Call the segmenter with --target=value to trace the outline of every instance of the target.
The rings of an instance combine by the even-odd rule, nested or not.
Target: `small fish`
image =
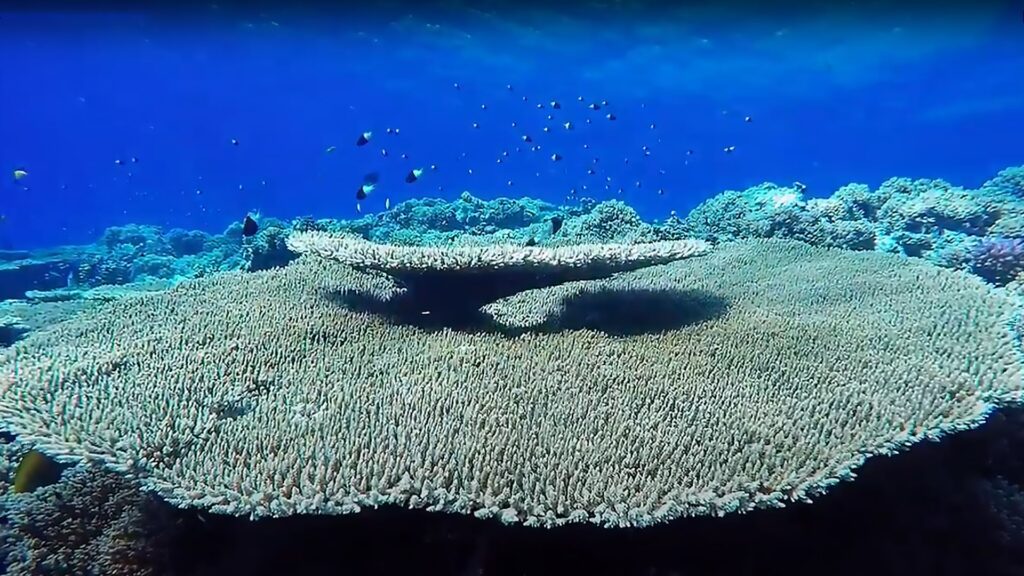
[[[744,117],[744,121],[750,123],[748,122],[752,122],[752,117],[748,115]]]
[[[543,128],[543,132],[550,132],[550,127],[546,126],[544,127]]]
[[[486,110],[487,108],[486,104],[481,104],[480,106],[481,110]]]
[[[26,170],[18,168],[13,171],[13,177],[15,181],[20,181],[28,176],[28,172]]]
[[[794,188],[795,188],[800,192],[804,192],[802,191],[806,190],[807,186],[801,182],[797,181],[796,180],[793,184]]]
[[[536,238],[535,237],[531,237],[525,242],[524,246],[529,247],[536,246],[537,242]]]
[[[477,129],[480,127],[479,123],[475,122],[472,123],[472,128]]]
[[[456,82],[456,83],[453,84],[453,88],[456,90],[460,90],[461,88],[460,84]]]
[[[597,110],[601,108],[601,105],[597,103],[592,103],[587,106],[592,110]]]
[[[243,224],[242,233],[243,237],[249,237],[254,236],[258,232],[259,228],[258,224],[254,218],[248,213],[243,220]]]
[[[652,130],[656,129],[656,125],[655,123],[651,123],[649,127]]]
[[[617,117],[613,114],[612,113],[608,113],[606,116],[607,119],[611,121],[617,120],[616,119]]]
[[[364,183],[357,189],[356,194],[356,200],[365,200],[368,196],[374,189],[376,185],[369,183]]]
[[[239,140],[231,137],[230,142],[233,146],[238,146],[239,144]]]
[[[551,100],[550,105],[553,109],[559,109],[561,108],[561,104],[557,101],[552,101]]]
[[[386,149],[381,149],[381,154],[383,157],[387,157],[388,155],[388,153]]]
[[[731,153],[735,150],[735,146],[728,146],[722,149],[726,153]]]
[[[551,160],[556,162],[561,160],[562,158],[562,156],[557,153],[553,153],[551,156]]]
[[[561,229],[564,223],[564,217],[556,215],[550,218],[550,222],[552,226],[551,234],[554,235],[558,233]]]
[[[119,166],[122,165],[123,165],[123,161],[119,159],[115,159],[114,162],[114,164]]]
[[[372,136],[372,131],[366,131],[361,134],[357,140],[356,143],[357,146],[363,146],[371,140]]]
[[[524,135],[521,137],[522,141],[523,141],[528,143],[533,141],[531,136],[527,135]]]
[[[563,126],[566,130],[572,130],[574,127],[571,121],[568,121],[564,123]]]
[[[372,193],[379,180],[379,174],[375,172],[371,172],[364,176],[363,183],[356,191],[356,199],[361,201],[366,199],[370,193]]]
[[[38,488],[55,483],[59,479],[61,472],[61,466],[54,460],[42,453],[35,450],[30,450],[23,457],[17,467],[14,477],[14,493],[26,493],[31,492]]]
[[[334,152],[337,148],[336,146],[332,145],[330,146],[329,146],[325,149],[325,153],[330,153]]]
[[[136,157],[131,157],[130,160],[133,163],[138,163],[138,158]]]
[[[424,171],[425,170],[417,168],[418,169],[413,169],[409,172],[405,178],[406,183],[413,183],[417,181],[421,176]]]
[[[537,109],[542,109],[544,108],[544,104],[542,103],[537,103],[536,106]]]
[[[390,210],[391,205],[390,200],[390,198],[386,198],[385,201],[385,210]]]

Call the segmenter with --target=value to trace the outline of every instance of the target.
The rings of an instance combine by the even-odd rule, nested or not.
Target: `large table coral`
[[[418,329],[338,307],[331,294],[354,287],[372,290],[382,277],[304,258],[286,268],[253,274],[231,273],[184,283],[168,292],[121,300],[35,334],[0,353],[0,422],[40,449],[67,460],[87,458],[128,473],[174,504],[252,517],[355,512],[366,506],[393,504],[545,526],[584,521],[606,526],[648,525],[682,516],[725,514],[806,499],[847,478],[865,458],[979,424],[994,405],[1020,399],[1020,363],[1006,324],[1015,307],[1007,297],[968,276],[883,254],[841,252],[781,241],[756,241],[722,245],[708,255],[619,276],[609,282],[640,286],[650,283],[699,309],[702,295],[713,295],[718,311],[666,330],[616,336],[584,327],[509,335]]]
[[[529,289],[559,284],[567,281],[607,277],[613,274],[705,254],[709,246],[702,240],[682,240],[634,244],[603,243],[556,247],[523,246],[504,244],[484,246],[431,247],[379,244],[356,237],[311,231],[293,233],[286,242],[292,251],[341,263],[362,270],[380,271],[397,280],[403,290],[391,310],[408,323],[423,313],[442,317],[445,322],[463,325],[476,318],[478,308],[497,299]]]

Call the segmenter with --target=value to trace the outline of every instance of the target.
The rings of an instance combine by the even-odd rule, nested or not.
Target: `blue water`
[[[1021,1],[970,8],[890,11],[864,5],[841,10],[792,8],[775,13],[652,6],[644,10],[576,5],[560,12],[539,7],[480,10],[393,5],[372,11],[353,7],[324,14],[280,8],[244,11],[209,5],[178,12],[117,9],[13,10],[0,14],[0,168],[0,247],[30,247],[92,241],[106,226],[135,222],[220,231],[252,209],[272,216],[358,217],[355,192],[366,172],[380,172],[379,187],[358,207],[366,214],[415,196],[455,197],[465,189],[482,198],[525,195],[562,203],[574,187],[578,197],[623,198],[650,219],[684,212],[715,192],[766,182],[804,182],[810,195],[826,195],[849,181],[877,185],[890,176],[939,177],[970,188],[1002,168],[1024,163],[1024,33]],[[428,169],[417,183],[403,182],[411,168]],[[363,131],[374,132],[370,144],[358,148],[354,142]],[[520,140],[525,133],[542,147],[534,152]],[[593,111],[585,105],[604,100],[609,105]],[[15,182],[13,170],[24,169],[29,175]]]

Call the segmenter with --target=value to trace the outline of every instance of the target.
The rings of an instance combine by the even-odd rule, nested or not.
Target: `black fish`
[[[411,183],[415,183],[419,179],[423,172],[423,169],[412,169],[407,175],[404,182]]]
[[[550,221],[552,226],[552,230],[551,234],[554,235],[558,233],[562,227],[564,221],[564,217],[555,215],[557,216],[551,216]]]
[[[243,226],[242,233],[243,237],[249,237],[253,236],[257,233],[259,228],[258,224],[251,216],[247,214],[243,222]]]
[[[361,134],[360,135],[356,142],[356,146],[363,146],[369,142],[372,137],[372,132],[368,131]]]
[[[379,173],[375,172],[372,172],[365,175],[363,179],[363,184],[356,190],[356,199],[360,201],[366,199],[367,197],[374,189],[379,180]]]

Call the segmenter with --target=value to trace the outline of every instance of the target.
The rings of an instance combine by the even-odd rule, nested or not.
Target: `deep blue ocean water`
[[[357,217],[356,191],[366,173],[379,172],[381,182],[359,208],[366,214],[415,196],[454,198],[466,189],[478,197],[531,196],[561,203],[576,189],[575,197],[622,198],[649,219],[685,212],[710,195],[767,181],[807,184],[809,195],[826,195],[850,181],[877,185],[891,176],[942,178],[966,187],[975,187],[1003,167],[1024,164],[1024,36],[1021,1],[895,11],[861,3],[771,11],[662,5],[627,9],[614,3],[480,8],[395,4],[373,9],[353,4],[323,12],[279,6],[244,10],[211,4],[174,10],[119,7],[7,9],[0,14],[0,168],[0,249],[90,242],[107,226],[136,222],[219,232],[252,209],[271,216]],[[411,168],[427,169],[414,185],[403,180]],[[357,148],[355,141],[364,130],[374,132],[369,144]],[[29,174],[15,181],[16,168]]]

